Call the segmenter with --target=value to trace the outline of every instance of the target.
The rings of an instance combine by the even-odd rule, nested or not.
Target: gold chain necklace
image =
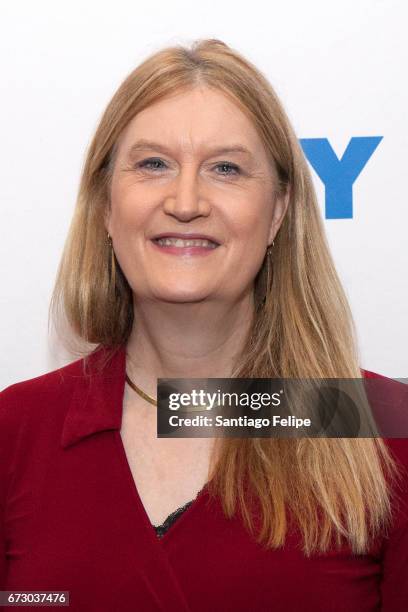
[[[130,378],[126,372],[126,381],[133,390],[141,397],[153,405],[157,406],[157,400],[150,396],[137,386]],[[185,408],[184,410],[189,413],[200,412],[204,411],[206,408],[206,406],[201,406],[191,407],[189,409]],[[220,406],[217,403],[216,407]]]
[[[157,400],[150,396],[137,386],[130,378],[126,372],[126,381],[133,390],[141,397],[150,403],[156,406],[157,406]]]
[[[137,386],[130,378],[126,372],[126,381],[133,390],[141,397],[153,405],[157,406],[157,400],[150,396]],[[186,407],[185,411],[190,413],[199,412],[203,412],[206,408],[206,406],[198,405],[200,406],[187,408]],[[219,408],[221,404],[217,403],[215,407]]]

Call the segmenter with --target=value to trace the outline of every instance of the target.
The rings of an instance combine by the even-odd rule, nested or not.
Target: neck
[[[252,320],[254,304],[252,294],[246,294],[235,303],[210,302],[173,304],[161,302],[148,302],[134,300],[134,325],[126,348],[128,356],[127,363],[127,371],[132,380],[151,395],[156,396],[157,378],[230,378],[236,360],[242,351]]]

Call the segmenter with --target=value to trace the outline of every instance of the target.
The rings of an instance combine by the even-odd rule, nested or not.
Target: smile
[[[218,245],[208,240],[204,239],[182,239],[178,238],[167,237],[154,240],[161,246],[174,246],[179,248],[188,247],[199,247],[215,249]]]
[[[156,249],[165,254],[184,256],[205,256],[215,252],[220,245],[206,239],[184,239],[177,237],[163,237],[165,238],[152,239],[151,243]]]

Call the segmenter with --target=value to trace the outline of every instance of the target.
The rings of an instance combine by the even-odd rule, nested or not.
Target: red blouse
[[[406,612],[408,608],[408,470],[400,486],[398,503],[394,504],[393,529],[372,547],[369,554],[355,556],[348,547],[307,558],[302,553],[298,534],[290,531],[285,547],[279,550],[266,550],[252,539],[238,518],[225,519],[218,500],[211,500],[205,488],[162,538],[158,538],[139,497],[126,457],[120,434],[125,377],[125,348],[120,348],[100,373],[94,367],[105,351],[95,351],[89,360],[90,376],[83,373],[83,359],[52,372],[10,386],[0,394],[0,590],[69,591],[71,612],[132,612],[137,611],[196,612],[255,611],[372,612]],[[408,439],[388,439],[387,443],[404,470],[408,467]],[[403,385],[389,380],[389,389],[398,396]]]

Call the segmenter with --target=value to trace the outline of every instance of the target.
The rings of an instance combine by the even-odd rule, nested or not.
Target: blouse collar
[[[62,447],[66,448],[97,432],[115,429],[119,430],[121,426],[126,370],[126,347],[124,345],[114,348],[107,348],[100,346],[89,355],[68,365],[59,372],[63,376],[72,377],[73,392],[63,426],[61,440]]]

